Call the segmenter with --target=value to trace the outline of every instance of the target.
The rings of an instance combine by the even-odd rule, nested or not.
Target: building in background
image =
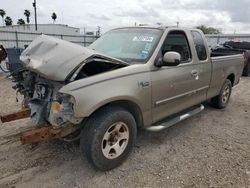
[[[42,34],[44,34],[65,40],[84,46],[88,46],[89,45],[99,37],[99,36],[95,35],[95,32],[87,32],[83,34],[80,33],[80,29],[78,28],[60,24],[38,24],[37,27],[37,32],[35,29],[35,25],[33,24],[24,24],[26,25],[22,25],[4,26],[0,27],[0,44],[1,44],[6,48],[24,48],[37,37]]]
[[[75,27],[72,27],[67,25],[57,24],[38,24],[37,27],[37,32],[35,29],[35,24],[26,24],[24,25],[18,25],[6,26],[2,26],[1,25],[0,30],[9,31],[26,32],[34,32],[50,34],[69,35],[79,35],[80,33],[80,29]]]

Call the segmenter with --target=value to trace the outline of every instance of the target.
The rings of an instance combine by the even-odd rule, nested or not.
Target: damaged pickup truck
[[[212,105],[218,108],[225,108],[230,98],[232,87],[239,83],[244,64],[242,55],[219,56],[213,57],[208,48],[203,34],[200,30],[165,27],[134,27],[120,28],[109,31],[87,48],[72,43],[48,36],[42,35],[37,38],[25,49],[20,58],[24,68],[10,74],[15,84],[14,89],[24,96],[21,111],[11,114],[2,115],[0,119],[4,122],[30,117],[35,127],[21,136],[22,144],[37,142],[54,138],[59,138],[69,142],[80,138],[80,149],[93,166],[101,170],[110,170],[120,165],[127,157],[130,152],[135,141],[138,128],[143,128],[149,131],[160,131],[202,111],[204,107],[201,103],[211,98]]]

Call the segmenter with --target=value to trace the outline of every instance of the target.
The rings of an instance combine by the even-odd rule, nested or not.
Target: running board
[[[203,109],[204,111],[204,107],[201,103],[201,105],[186,112],[177,116],[172,117],[174,118],[169,119],[166,121],[154,126],[149,126],[151,127],[146,128],[146,130],[156,132],[160,131],[176,124],[177,123],[178,123],[194,115],[200,113]]]

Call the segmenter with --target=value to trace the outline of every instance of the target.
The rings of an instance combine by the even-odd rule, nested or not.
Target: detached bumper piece
[[[21,110],[13,113],[8,114],[0,115],[0,119],[2,123],[8,122],[21,119],[28,118],[30,116],[31,112],[32,111],[28,108],[25,108]]]
[[[54,129],[56,128],[51,127],[47,127],[37,128],[32,130],[26,131],[28,132],[23,133],[20,139],[22,144],[28,144],[35,143],[51,139],[60,138],[62,138],[79,129],[79,126],[71,125],[67,125],[67,126],[60,128]]]
[[[57,138],[59,137],[60,129],[54,129],[50,127],[43,127],[38,129],[30,130],[24,133],[23,134],[20,139],[22,144],[26,144],[39,142],[43,140],[49,140],[47,139]]]
[[[22,134],[20,139],[22,144],[26,144],[35,143],[51,139],[58,138],[63,138],[68,135],[69,135],[74,132],[80,128],[81,127],[76,125],[70,124],[66,124],[62,127],[58,128],[53,128],[52,126],[46,127],[36,128],[28,131]],[[31,113],[31,111],[29,108],[25,108],[21,110],[13,113],[8,114],[0,115],[0,119],[2,122],[3,123],[21,119],[30,117]]]

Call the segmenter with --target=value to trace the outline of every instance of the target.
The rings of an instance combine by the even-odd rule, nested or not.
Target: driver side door
[[[166,38],[161,50],[162,56],[169,51],[173,51],[178,52],[181,56],[181,61],[180,65],[172,67],[162,67],[151,72],[152,86],[152,103],[153,108],[152,111],[153,119],[153,123],[160,121],[166,117],[179,112],[183,110],[196,104],[197,103],[196,96],[194,92],[197,88],[195,87],[198,78],[196,72],[197,66],[197,62],[193,61],[187,35],[184,31],[174,30],[169,32]]]

